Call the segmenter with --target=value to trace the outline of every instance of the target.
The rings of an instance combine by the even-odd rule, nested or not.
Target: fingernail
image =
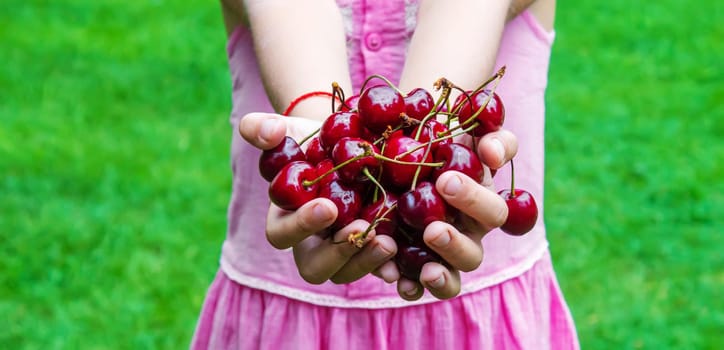
[[[497,155],[501,162],[501,163],[504,162],[505,156],[505,149],[502,143],[499,139],[495,138],[494,138],[490,140],[491,144],[491,147]]]
[[[260,136],[263,140],[268,141],[273,135],[275,129],[279,122],[278,120],[274,119],[267,119],[263,121],[262,122],[260,130]]]
[[[435,289],[438,289],[443,287],[445,283],[445,279],[444,275],[441,275],[439,278],[433,281],[429,282],[429,286]]]
[[[406,296],[412,297],[416,295],[418,292],[418,288],[416,287],[413,288],[403,292]]]
[[[313,209],[312,212],[315,218],[320,221],[325,221],[331,219],[331,215],[330,211],[325,208],[324,207],[324,206],[320,204],[316,204]]]
[[[446,231],[445,231],[433,240],[430,242],[435,246],[441,248],[446,246],[449,243],[450,239],[450,233]]]
[[[447,182],[444,187],[444,190],[445,194],[450,195],[454,195],[459,191],[462,186],[462,180],[457,176],[454,175],[450,177],[450,178]]]
[[[373,250],[373,256],[375,260],[383,260],[389,257],[390,256],[390,252],[385,249],[378,243],[376,247]]]

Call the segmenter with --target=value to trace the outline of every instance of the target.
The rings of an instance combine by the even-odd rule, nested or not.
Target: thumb
[[[286,133],[287,126],[283,116],[277,114],[261,113],[250,113],[241,118],[238,129],[241,136],[252,145],[262,150],[270,149],[280,144]]]

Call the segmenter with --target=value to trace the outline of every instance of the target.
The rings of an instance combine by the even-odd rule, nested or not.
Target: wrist
[[[324,91],[313,91],[301,95],[291,101],[281,114],[287,116],[301,117],[321,121],[328,117],[333,111],[333,106],[339,106],[339,99],[332,95],[332,93]]]

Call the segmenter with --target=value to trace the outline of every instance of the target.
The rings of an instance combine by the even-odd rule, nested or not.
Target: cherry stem
[[[416,151],[425,147],[429,144],[440,142],[449,139],[466,134],[468,132],[476,128],[480,123],[476,121],[470,126],[464,129],[457,133],[453,134],[452,133],[448,135],[433,139],[426,143],[423,143],[409,150],[404,152],[397,155],[396,158],[400,158],[408,155]],[[456,130],[461,128],[461,125],[459,125],[447,131],[449,133]]]
[[[456,105],[455,105],[453,110],[451,110],[449,115],[448,116],[448,120],[446,124],[449,126],[450,124],[451,116],[455,116],[458,115],[460,110],[464,107],[465,103],[460,103]],[[471,96],[468,92],[463,89],[456,86],[456,90],[460,91],[462,96],[464,96],[466,101],[467,102],[471,105],[472,105],[472,101]],[[448,106],[448,109],[450,109],[450,106]]]
[[[489,83],[494,81],[494,84],[487,95],[484,103],[482,103],[480,108],[468,119],[461,124],[464,126],[473,120],[478,118],[477,117],[487,106],[487,105],[492,98],[503,75],[505,71],[505,67],[503,65],[497,73],[490,78],[473,92],[473,95],[478,92],[485,88]]]
[[[381,191],[381,192],[383,196],[383,203],[386,203],[387,199],[387,194],[384,188],[378,181],[369,171],[365,166],[362,171],[365,176],[376,186],[376,189],[374,198],[376,201],[377,197],[377,190]]]
[[[424,166],[437,167],[444,165],[444,162],[434,162],[430,163],[420,162],[411,162],[401,161],[397,159],[389,158],[378,154],[374,154],[374,157],[382,161],[390,162],[395,164],[406,165]]]
[[[454,88],[458,88],[451,82],[444,77],[438,79],[433,85],[434,89],[437,90],[443,89],[442,90],[441,94],[435,103],[430,111],[418,124],[424,124],[432,118],[437,116],[439,107],[442,103],[446,103],[449,101],[450,91]],[[417,142],[421,134],[421,129],[418,129],[414,138]]]
[[[306,187],[311,186],[317,183],[322,179],[343,167],[347,165],[364,157],[369,156],[367,149],[365,153],[358,155],[347,160],[335,166],[313,180],[303,180],[302,185]]]
[[[359,248],[362,248],[366,239],[370,232],[378,226],[380,222],[387,221],[392,221],[384,216],[388,215],[393,209],[397,208],[397,202],[391,206],[383,213],[381,213],[382,207],[381,207],[372,223],[362,232],[355,233],[351,233],[348,237],[347,242],[352,244]],[[333,242],[336,243],[344,243],[342,242]]]
[[[505,73],[506,69],[506,66],[502,66],[496,73],[483,83],[477,88],[473,91],[475,92],[479,91],[483,89],[491,82],[496,79],[501,78],[502,78]]]
[[[383,188],[380,186],[376,186],[373,193],[373,201],[376,201],[378,198],[378,194],[380,189],[382,189],[384,194],[384,188]],[[384,153],[387,143],[383,143],[380,149],[380,153]],[[381,177],[384,170],[382,167],[380,167],[378,176],[379,175],[381,179]]]
[[[332,112],[333,114],[336,110],[335,102],[337,97],[340,100],[342,105],[349,109],[350,109],[345,100],[346,100],[344,92],[337,82],[332,82],[332,94],[334,98],[332,100]]]
[[[302,139],[299,143],[300,146],[307,142],[307,141],[313,137],[319,132],[321,128],[319,128],[317,129]]]
[[[405,96],[405,94],[396,86],[389,80],[385,77],[381,75],[375,74],[374,75],[370,75],[365,81],[360,89],[360,91],[364,91],[366,87],[366,86],[372,79],[377,78],[382,80],[390,87],[397,91],[400,95]]]
[[[418,166],[417,168],[411,184],[411,190],[415,190],[419,176],[421,172],[422,166]],[[432,142],[427,142],[427,147],[423,156],[423,160],[424,158],[425,160],[430,153],[432,146]],[[440,166],[444,165],[444,162],[440,162],[443,164]]]
[[[362,248],[367,237],[369,233],[373,229],[377,226],[377,217],[364,231],[355,233],[350,233],[347,239],[348,242],[354,245],[358,248]],[[374,177],[365,166],[362,171],[365,176],[378,188],[382,191],[384,204],[387,200],[387,194],[383,187]]]
[[[387,139],[391,135],[395,132],[411,126],[420,124],[421,122],[415,119],[411,118],[404,114],[401,114],[399,118],[403,120],[402,123],[394,128],[388,127],[388,129],[383,132],[381,137],[372,142],[376,145]]]
[[[433,110],[436,110],[440,103],[448,100],[451,90],[454,88],[460,89],[458,87],[446,78],[442,77],[433,83],[433,87],[435,91],[442,89],[441,94],[437,101]]]
[[[363,248],[367,237],[375,225],[370,224],[364,231],[355,233],[350,233],[348,237],[347,242],[351,243],[352,244],[358,248]],[[341,242],[334,242],[337,243],[343,243]]]
[[[421,125],[425,126],[427,122],[428,121],[434,116],[436,116],[436,113],[430,113],[421,120],[420,123]],[[422,127],[419,127],[417,131],[414,138],[418,142],[422,132]]]
[[[510,192],[511,192],[509,196],[510,198],[514,198],[515,196],[515,181],[514,164],[513,159],[510,160],[511,170],[511,186]]]

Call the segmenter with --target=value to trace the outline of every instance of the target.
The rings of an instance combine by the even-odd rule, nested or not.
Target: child
[[[222,3],[229,36],[229,62],[233,80],[232,149],[233,184],[227,238],[222,248],[221,267],[209,290],[191,346],[195,349],[467,349],[471,348],[576,349],[578,344],[573,322],[555,278],[542,221],[544,96],[552,36],[541,24],[552,26],[554,0],[477,1],[351,0],[325,1],[227,1]],[[509,186],[511,174],[503,170],[483,185],[451,172],[439,178],[435,185],[448,203],[468,215],[470,224],[460,227],[436,221],[425,228],[424,241],[451,264],[449,268],[432,262],[425,265],[418,282],[402,278],[391,260],[397,248],[393,240],[384,235],[375,236],[361,249],[313,234],[333,223],[337,210],[329,200],[317,198],[291,213],[268,204],[267,183],[260,177],[257,162],[261,150],[276,146],[285,134],[299,139],[315,129],[331,112],[329,99],[316,98],[305,100],[294,108],[292,117],[278,116],[296,97],[311,91],[329,91],[331,82],[337,82],[349,95],[358,90],[366,77],[375,73],[389,78],[405,92],[420,86],[431,91],[432,83],[442,76],[465,88],[475,88],[503,64],[508,68],[497,89],[506,106],[505,129],[482,137],[477,151],[485,165],[497,170],[515,155],[517,172],[516,183],[539,199],[540,216],[534,230],[518,238],[497,230],[508,214],[504,203],[493,189]],[[359,219],[338,231],[333,239],[344,239],[350,232],[365,230],[367,223]]]

